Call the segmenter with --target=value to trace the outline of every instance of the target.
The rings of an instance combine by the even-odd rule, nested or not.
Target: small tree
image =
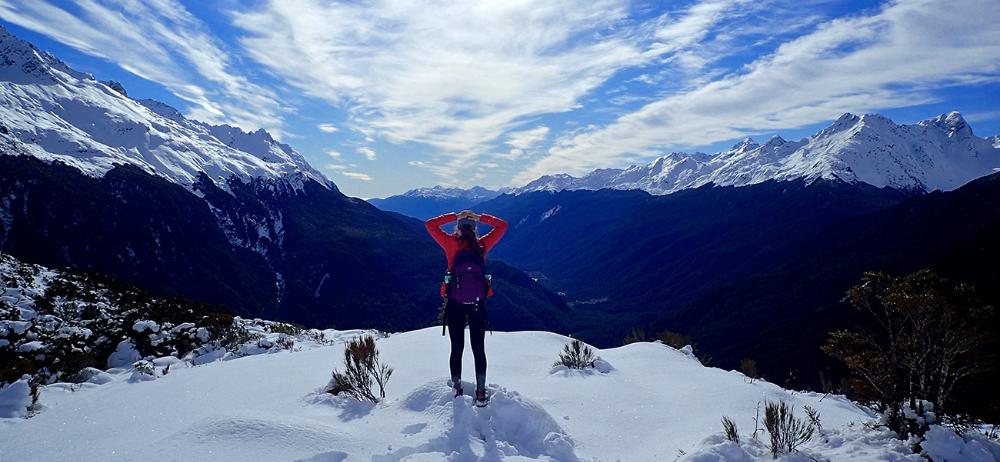
[[[591,368],[595,367],[596,357],[592,348],[577,339],[575,339],[563,347],[563,349],[554,365],[562,365],[571,368],[578,369]]]
[[[759,378],[759,373],[756,361],[750,358],[744,358],[740,363],[739,369],[747,378],[750,384]]]
[[[344,393],[356,399],[376,403],[385,398],[385,386],[394,370],[390,367],[381,363],[374,339],[370,334],[351,339],[346,346],[344,352],[345,371],[341,373],[334,369],[332,379],[327,386],[327,392],[336,395]],[[377,397],[372,388],[377,385],[378,389]]]
[[[866,331],[833,331],[822,350],[845,363],[857,379],[855,391],[883,414],[885,424],[904,440],[912,434],[922,435],[930,423],[921,417],[932,408],[937,416],[945,416],[956,385],[971,376],[984,371],[987,363],[981,351],[990,337],[986,327],[993,310],[976,299],[972,286],[953,284],[929,270],[922,270],[899,279],[880,273],[865,273],[860,284],[848,289],[847,302],[868,316],[873,328]],[[919,418],[906,418],[908,413]]]
[[[769,450],[775,459],[781,454],[791,454],[802,444],[810,440],[816,429],[812,422],[799,419],[794,416],[794,408],[782,401],[776,402],[766,402],[765,407],[764,425],[770,436]]]

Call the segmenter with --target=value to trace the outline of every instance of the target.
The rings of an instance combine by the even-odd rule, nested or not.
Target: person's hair
[[[470,248],[482,256],[483,250],[479,242],[479,238],[475,227],[465,225],[467,226],[457,226],[456,228],[455,235],[465,242],[465,244]]]

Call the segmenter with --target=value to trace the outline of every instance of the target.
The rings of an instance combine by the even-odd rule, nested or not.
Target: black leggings
[[[487,365],[484,343],[487,320],[484,301],[477,304],[464,304],[448,301],[445,310],[446,320],[451,342],[450,369],[452,380],[457,382],[461,378],[462,360],[464,345],[464,336],[466,321],[468,321],[470,336],[470,341],[474,358],[477,383],[477,389],[483,389],[485,385],[485,377]]]

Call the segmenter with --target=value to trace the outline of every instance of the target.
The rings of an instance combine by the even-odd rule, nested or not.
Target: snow
[[[19,345],[17,351],[22,352],[30,352],[45,348],[44,345],[41,341],[29,341],[31,342],[26,342]]]
[[[28,412],[28,408],[32,402],[31,394],[28,376],[0,388],[0,418],[19,418],[27,416]],[[4,449],[0,449],[0,456],[4,456]]]
[[[551,366],[568,338],[545,332],[497,332],[487,338],[491,405],[483,409],[472,406],[470,395],[454,400],[446,383],[448,344],[435,327],[377,339],[382,359],[396,370],[387,385],[387,399],[380,404],[361,403],[321,392],[333,369],[342,366],[343,343],[362,331],[322,331],[334,345],[297,341],[294,348],[195,366],[186,361],[159,359],[148,361],[152,374],[122,368],[107,372],[114,380],[104,385],[71,389],[57,385],[43,386],[41,400],[46,407],[33,418],[1,421],[4,460],[197,460],[210,456],[215,460],[458,460],[499,460],[616,461],[675,460],[683,451],[692,460],[741,460],[710,458],[712,454],[745,453],[748,461],[760,458],[757,449],[724,448],[719,420],[724,415],[733,418],[744,432],[751,432],[756,406],[766,400],[785,400],[799,409],[808,404],[821,412],[826,441],[812,442],[806,450],[836,460],[907,460],[898,441],[863,427],[873,416],[842,397],[788,391],[768,382],[747,383],[741,373],[705,367],[688,354],[657,343],[639,343],[596,351],[605,364],[599,372],[569,371]],[[473,371],[471,355],[465,355],[465,371]],[[91,448],[82,459],[79,447]]]
[[[0,116],[5,130],[0,131],[0,141],[6,153],[31,155],[47,161],[62,161],[92,176],[101,176],[117,164],[130,164],[191,189],[202,173],[226,189],[228,179],[235,178],[244,182],[257,178],[282,180],[298,190],[306,177],[333,188],[331,183],[291,147],[276,141],[264,130],[245,132],[238,128],[224,125],[215,126],[185,118],[175,109],[157,101],[131,99],[120,84],[99,82],[90,75],[74,71],[56,58],[13,36],[0,26]]]
[[[142,333],[148,331],[154,333],[159,332],[160,326],[156,322],[148,320],[141,320],[136,322],[133,326],[133,330],[138,333]]]
[[[544,221],[549,218],[553,216],[561,209],[561,205],[557,204],[557,205],[551,208],[545,212],[541,215],[539,221]]]
[[[436,185],[432,187],[419,188],[408,191],[400,195],[404,197],[435,198],[443,199],[459,198],[484,201],[498,196],[500,192],[476,186],[466,189]]]
[[[925,436],[926,440],[921,445],[924,451],[932,460],[954,462],[989,462],[1000,461],[1000,447],[994,442],[986,439],[980,435],[959,436],[952,431],[938,425],[933,425]]]
[[[518,188],[502,190],[514,194],[536,191],[557,191],[567,189],[597,190],[602,188],[643,190],[653,194],[667,194],[708,184],[723,186],[744,186],[771,180],[798,180],[833,179],[916,191],[952,190],[976,178],[993,173],[1000,168],[1000,138],[980,138],[975,136],[960,113],[953,112],[909,125],[899,125],[878,114],[855,115],[845,114],[831,125],[810,137],[797,141],[787,141],[776,135],[762,145],[748,138],[729,149],[712,156],[699,153],[672,153],[654,160],[648,164],[621,169],[599,169],[579,178],[564,174],[544,176]]]
[[[107,364],[109,368],[116,368],[129,366],[140,359],[140,356],[131,340],[121,340],[116,349],[108,359]]]

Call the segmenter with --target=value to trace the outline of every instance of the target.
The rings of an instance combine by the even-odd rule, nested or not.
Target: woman
[[[500,239],[507,229],[507,223],[502,219],[486,214],[477,214],[466,210],[459,213],[449,213],[427,220],[425,224],[429,233],[445,252],[448,270],[442,290],[442,296],[447,298],[444,315],[451,342],[450,367],[451,381],[456,397],[463,394],[461,373],[465,326],[468,322],[476,374],[476,405],[484,407],[489,400],[485,389],[487,364],[484,346],[487,318],[485,308],[485,299],[490,291],[488,278],[483,272],[486,255]],[[476,227],[478,221],[493,226],[492,230],[480,238],[477,234]],[[454,234],[446,234],[439,226],[457,220]]]

